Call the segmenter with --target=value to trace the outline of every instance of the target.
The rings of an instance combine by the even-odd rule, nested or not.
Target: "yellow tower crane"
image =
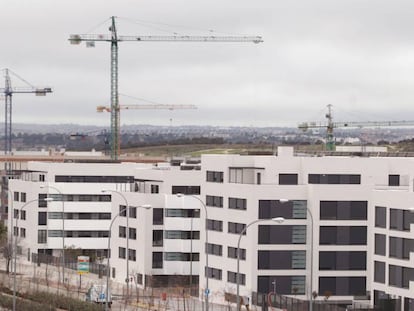
[[[109,28],[110,34],[72,34],[69,39],[70,43],[76,45],[84,41],[87,47],[93,47],[96,42],[111,42],[111,160],[117,160],[120,148],[118,139],[119,135],[118,115],[119,111],[118,86],[118,43],[125,41],[136,42],[140,43],[145,41],[160,42],[245,42],[259,43],[263,41],[262,37],[258,36],[192,36],[184,35],[162,36],[143,35],[125,36],[118,35],[115,20],[115,16],[110,17],[112,22]]]
[[[139,104],[135,105],[118,105],[117,121],[116,123],[118,127],[116,130],[116,132],[118,135],[117,139],[119,143],[117,153],[119,156],[120,152],[120,147],[121,143],[120,136],[120,109],[126,109],[124,110],[135,109],[164,109],[168,110],[187,109],[196,109],[198,108],[194,105],[177,105],[157,104]],[[97,106],[97,112],[112,112],[112,111],[111,107],[107,106]]]

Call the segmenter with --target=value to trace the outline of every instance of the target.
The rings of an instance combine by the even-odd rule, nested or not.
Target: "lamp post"
[[[257,219],[247,224],[244,228],[240,233],[238,240],[237,247],[237,264],[236,285],[236,291],[237,307],[236,311],[240,311],[240,296],[239,292],[240,282],[240,242],[242,237],[249,227],[254,224],[259,222],[270,221],[267,219]],[[270,220],[279,223],[279,224],[285,221],[283,220],[286,220],[282,217],[271,218]]]
[[[108,236],[107,256],[107,266],[106,285],[106,289],[105,302],[106,300],[105,306],[105,310],[107,311],[108,309],[109,286],[110,270],[110,245],[112,225],[117,217],[128,209],[128,205],[126,207],[118,212],[112,219],[109,227]],[[151,209],[151,205],[140,205],[142,206],[138,206],[138,208]]]
[[[62,205],[62,252],[62,276],[63,284],[65,287],[65,211],[64,198],[62,192],[57,188],[53,186],[47,185],[41,185],[40,188],[42,189],[49,188],[53,189],[59,193]]]
[[[204,292],[205,298],[206,307],[206,311],[209,311],[209,279],[208,272],[209,274],[208,267],[208,230],[207,225],[208,217],[207,208],[204,202],[198,197],[194,195],[186,195],[179,193],[178,192],[177,197],[183,197],[187,196],[188,197],[192,197],[196,199],[200,202],[203,207],[205,214],[205,231],[206,235],[205,242],[205,250],[206,258],[205,256],[206,265],[204,271],[205,269],[206,283],[206,287]],[[191,239],[193,238],[192,236]]]
[[[17,239],[18,235],[16,234],[19,232],[16,232],[14,240],[13,255],[14,276],[13,277],[13,311],[16,311],[16,282],[17,268],[16,270],[17,264]],[[19,211],[19,215],[21,215],[22,210],[28,205],[31,203],[39,201],[38,199],[34,199],[27,202],[20,207]],[[18,228],[18,216],[16,219],[16,224],[15,228]],[[14,230],[13,225],[11,229],[14,233]]]
[[[114,190],[102,190],[103,193],[116,193],[121,196],[125,203],[126,217],[126,276],[125,281],[127,286],[126,299],[128,302],[129,298],[129,206],[128,202],[126,198],[121,192]]]

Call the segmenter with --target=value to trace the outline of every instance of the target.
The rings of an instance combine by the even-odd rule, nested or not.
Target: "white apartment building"
[[[56,195],[58,188],[68,199],[65,203],[65,213],[95,213],[110,213],[110,219],[95,219],[87,221],[88,225],[79,220],[70,222],[69,215],[65,215],[65,245],[98,250],[105,255],[111,219],[115,219],[111,228],[111,278],[123,282],[126,277],[133,278],[142,286],[153,285],[199,284],[201,297],[205,290],[208,276],[210,301],[224,304],[229,296],[236,294],[237,266],[237,244],[240,237],[240,295],[249,298],[251,304],[259,304],[264,295],[275,290],[280,294],[307,300],[314,291],[318,300],[328,299],[331,303],[350,304],[354,300],[367,299],[378,305],[393,304],[393,310],[414,310],[411,301],[414,297],[414,260],[411,254],[414,250],[411,236],[414,231],[410,210],[414,205],[413,199],[414,159],[401,157],[358,157],[346,156],[312,157],[304,155],[295,156],[292,148],[279,148],[277,156],[204,155],[201,159],[201,170],[186,170],[164,164],[149,166],[133,164],[59,164],[29,163],[25,179],[9,181],[14,195],[13,208],[22,205],[22,195],[27,200],[48,194],[39,186],[48,182],[50,193]],[[62,244],[62,237],[54,236],[62,232],[62,220],[56,219],[63,205],[61,201],[48,202],[46,210],[35,202],[29,205],[24,216],[20,212],[16,235],[26,229],[20,241],[32,249],[59,254]],[[69,201],[70,195],[87,195],[90,202]],[[123,182],[110,182],[102,176],[124,176]],[[130,217],[120,214],[125,205],[129,205]],[[80,236],[80,231],[94,231],[91,237]],[[109,197],[100,197],[103,189],[112,190]],[[46,230],[46,243],[38,243],[44,235],[40,230]],[[283,223],[272,222],[274,217],[284,217]],[[44,212],[48,213],[46,226],[44,222]],[[140,208],[151,204],[152,210]],[[239,234],[248,226],[244,236]],[[188,196],[176,196],[181,192]]]

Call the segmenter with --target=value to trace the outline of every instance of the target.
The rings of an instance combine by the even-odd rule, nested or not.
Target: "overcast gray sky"
[[[110,105],[110,43],[97,43],[95,48],[71,45],[68,41],[69,34],[102,33],[107,35],[110,16],[118,16],[118,31],[120,35],[167,35],[171,34],[208,35],[214,30],[214,35],[261,35],[265,41],[261,44],[243,43],[122,42],[119,46],[119,88],[121,104],[146,104],[138,98],[162,104],[195,104],[199,109],[170,111],[154,110],[133,110],[121,112],[121,124],[187,125],[198,124],[241,126],[293,126],[302,121],[322,121],[328,104],[333,104],[334,118],[338,121],[388,120],[414,120],[414,35],[414,1],[390,0],[178,0],[2,0],[0,14],[0,69],[9,68],[33,85],[51,86],[55,92],[41,98],[30,94],[16,94],[13,98],[13,123],[71,123],[101,125],[109,125],[110,114],[96,112],[96,105]],[[14,86],[20,86],[20,82],[12,77]],[[0,119],[5,117],[0,108]]]

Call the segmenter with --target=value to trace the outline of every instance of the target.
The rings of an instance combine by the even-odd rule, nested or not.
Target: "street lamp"
[[[106,286],[106,292],[105,299],[106,301],[105,306],[105,310],[107,311],[108,309],[109,286],[110,270],[110,245],[112,225],[117,217],[128,209],[128,205],[126,207],[118,212],[112,219],[109,227],[108,236],[107,257],[107,265]],[[151,209],[151,205],[146,204],[144,205],[138,206],[138,208],[142,208],[147,209],[145,210]],[[127,251],[127,257],[128,255],[128,249]]]
[[[57,188],[53,186],[47,185],[42,185],[41,184],[40,189],[50,188],[53,189],[59,193],[62,205],[62,273],[63,285],[65,285],[65,213],[64,198],[62,192]],[[50,198],[49,197],[45,199],[47,200],[46,201]],[[49,201],[53,201],[53,197],[52,200]]]
[[[206,268],[204,269],[206,278],[206,287],[204,292],[205,298],[206,307],[206,311],[209,311],[209,277],[208,272],[209,274],[208,267],[209,269],[208,262],[208,229],[207,225],[208,217],[207,208],[204,202],[198,197],[194,195],[187,195],[179,193],[176,193],[177,197],[183,197],[187,196],[188,197],[192,197],[196,199],[200,202],[203,207],[205,214],[205,220],[206,218],[205,225],[205,231],[206,235],[205,242],[205,249],[206,259],[205,257],[206,264]],[[191,239],[193,238],[191,235]]]
[[[126,276],[125,280],[127,287],[126,299],[128,302],[129,298],[129,206],[128,202],[126,198],[121,192],[114,190],[105,190],[107,189],[101,191],[104,193],[116,193],[121,196],[125,203],[126,215],[126,266]]]
[[[19,232],[16,232],[14,240],[13,261],[14,268],[13,285],[13,311],[16,311],[16,282],[17,268],[16,270],[17,264],[17,239],[18,235],[16,234]],[[39,199],[34,199],[27,202],[20,207],[19,211],[19,215],[21,215],[22,210],[28,205],[31,203],[39,201]],[[18,228],[18,217],[16,217],[16,224],[15,228]],[[11,229],[12,230],[14,231],[13,225]]]
[[[242,237],[249,227],[254,224],[259,222],[270,221],[267,219],[257,219],[253,221],[246,225],[240,233],[238,240],[237,247],[237,264],[236,285],[236,291],[237,307],[236,311],[240,311],[240,297],[239,293],[240,281],[240,242]],[[270,220],[279,223],[279,224],[285,221],[283,220],[286,220],[282,217],[271,218]]]

